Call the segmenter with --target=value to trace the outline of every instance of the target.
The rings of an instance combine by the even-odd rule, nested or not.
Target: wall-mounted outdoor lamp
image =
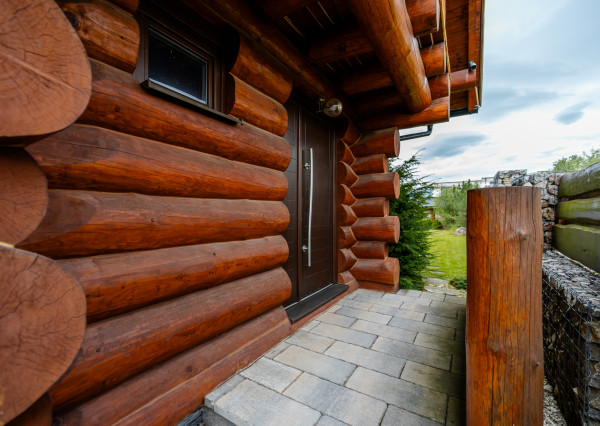
[[[320,98],[318,102],[317,112],[321,112],[325,113],[328,117],[338,117],[342,112],[343,107],[342,103],[339,99],[333,98],[326,101],[324,98]]]

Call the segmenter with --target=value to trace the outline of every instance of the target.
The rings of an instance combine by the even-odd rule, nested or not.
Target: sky
[[[422,149],[420,172],[437,181],[455,181],[493,176],[499,170],[526,169],[531,172],[551,169],[554,160],[600,147],[600,32],[597,28],[600,17],[600,0],[485,0],[485,7],[482,106],[478,114],[452,118],[450,122],[434,125],[432,136],[401,142],[400,159],[405,160]],[[401,133],[409,133],[419,129],[409,129]]]

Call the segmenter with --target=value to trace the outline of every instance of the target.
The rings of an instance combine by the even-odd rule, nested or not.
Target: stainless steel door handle
[[[310,163],[309,167],[310,175],[309,200],[308,228],[308,267],[312,266],[311,265],[311,251],[312,229],[312,221],[313,199],[313,155],[313,150],[311,147],[309,151]]]

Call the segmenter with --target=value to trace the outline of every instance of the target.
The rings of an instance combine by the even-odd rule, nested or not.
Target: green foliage
[[[436,219],[430,223],[431,230],[432,229],[439,230],[443,229],[443,224],[440,220]]]
[[[553,166],[552,171],[558,172],[567,171],[575,171],[583,169],[587,167],[600,161],[600,147],[592,149],[588,155],[584,150],[580,156],[576,154],[566,157],[561,158],[553,162]]]
[[[449,281],[449,284],[458,289],[462,289],[466,290],[467,288],[467,278],[465,277],[462,277],[458,278],[454,278]]]
[[[468,180],[467,182],[463,182],[457,186],[451,187],[442,187],[440,196],[435,199],[436,212],[440,214],[445,228],[458,227],[466,227],[467,191],[471,189],[478,188],[478,185]]]
[[[430,230],[431,253],[434,255],[430,268],[425,273],[425,277],[440,278],[449,280],[455,277],[466,276],[466,236],[463,235],[455,236],[452,230]]]
[[[429,264],[432,258],[430,251],[430,244],[428,236],[430,226],[426,217],[425,210],[428,201],[431,197],[433,186],[423,178],[416,177],[417,168],[420,163],[418,153],[401,164],[396,166],[390,159],[390,170],[398,173],[401,185],[400,195],[397,199],[390,201],[390,214],[398,216],[401,224],[401,229],[399,242],[395,244],[390,244],[390,256],[398,258],[400,262],[400,288],[423,289],[422,273]]]

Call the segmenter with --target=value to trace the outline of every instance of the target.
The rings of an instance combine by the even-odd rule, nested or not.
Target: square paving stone
[[[448,371],[435,368],[419,363],[408,360],[400,378],[407,381],[441,392],[454,397],[465,398],[465,376],[452,373]]]
[[[380,314],[375,312],[367,311],[362,310],[349,307],[342,307],[337,313],[337,314],[364,320],[381,324],[387,324],[392,317],[389,315]]]
[[[236,374],[221,384],[206,396],[203,404],[209,408],[213,409],[216,401],[224,395],[232,390],[236,386],[245,380],[242,376]]]
[[[437,325],[395,317],[389,322],[390,327],[391,326],[400,328],[428,334],[445,338],[450,339],[454,339],[455,330],[452,328],[444,327]]]
[[[419,333],[414,341],[415,345],[426,347],[448,353],[455,354],[465,354],[465,343],[463,342],[452,340],[447,339],[422,333]]]
[[[313,352],[303,348],[292,345],[276,357],[274,360],[303,371],[305,371],[338,384],[343,384],[354,370],[357,367],[344,361],[321,354]]]
[[[374,312],[385,314],[416,321],[423,321],[426,314],[422,313],[389,306],[385,306],[374,304],[370,310]]]
[[[372,304],[371,302],[368,302],[353,300],[342,299],[339,303],[341,305],[358,309],[362,309],[363,310],[368,311]]]
[[[305,331],[309,331],[313,328],[317,326],[319,323],[319,321],[314,320],[312,321],[311,321],[302,327],[301,330]]]
[[[400,295],[412,297],[420,297],[420,296],[423,292],[415,290],[403,289],[401,289],[395,294]]]
[[[300,403],[254,382],[246,379],[231,391],[217,401],[214,408],[215,412],[235,424],[243,425],[279,426],[284,425],[289,426],[293,425],[304,426],[316,423],[321,416],[319,412]]]
[[[432,420],[440,423],[444,422],[446,413],[447,401],[448,397],[444,394],[418,385],[361,367],[357,368],[346,384],[346,387],[368,395]]]
[[[358,289],[352,294],[359,295],[377,295],[380,297],[381,297],[385,294],[387,294],[385,292],[367,289]]]
[[[374,304],[372,308],[369,309],[373,311],[373,307],[374,307],[379,306],[387,306],[395,308],[399,308],[404,302],[400,300],[389,299],[385,298],[382,298],[378,299],[373,299],[370,301]]]
[[[466,297],[459,297],[451,295],[446,295],[444,301],[448,303],[452,303],[462,305],[466,305]]]
[[[281,392],[289,386],[301,373],[301,371],[272,360],[267,358],[260,358],[247,368],[241,371],[239,374],[244,377],[276,391]]]
[[[446,295],[442,294],[426,292],[422,292],[420,296],[421,299],[427,299],[440,301],[444,301]]]
[[[451,397],[448,404],[448,413],[446,423],[447,426],[462,426],[466,424],[466,401]]]
[[[334,313],[342,307],[341,305],[337,304],[334,305],[328,309],[327,310],[326,312],[333,313]]]
[[[326,312],[318,316],[319,321],[330,324],[332,324],[344,327],[350,327],[357,319],[346,316],[336,314],[338,313],[332,313]]]
[[[394,406],[390,404],[381,424],[383,426],[439,426],[441,424]]]
[[[438,368],[446,370],[450,370],[452,355],[447,353],[414,345],[410,343],[401,342],[383,337],[379,337],[372,347],[373,350],[389,354],[404,359],[418,362]]]
[[[391,294],[387,293],[389,294],[384,295],[384,299],[396,301],[404,303],[407,303],[412,304],[417,303],[425,305],[429,305],[431,301],[430,300],[420,299],[417,297],[412,297],[395,294]]]
[[[322,353],[329,347],[333,344],[334,340],[326,337],[321,336],[311,333],[300,330],[293,334],[285,340],[288,343],[308,349],[313,351]]]
[[[465,321],[460,319],[456,319],[444,317],[429,313],[425,317],[424,322],[441,326],[454,328],[455,329],[464,331],[465,327]]]
[[[367,348],[370,348],[376,338],[375,334],[371,334],[351,328],[346,328],[331,324],[321,323],[320,325],[314,328],[311,332],[320,335],[360,346]],[[352,327],[358,322],[363,320],[359,320],[354,323]],[[374,323],[368,323],[370,324],[379,325]]]
[[[403,367],[406,361],[398,357],[375,351],[358,346],[349,344],[342,342],[335,342],[324,354],[376,371],[396,377],[399,377]]]
[[[373,335],[381,336],[400,341],[412,343],[416,336],[416,332],[387,325],[379,324],[362,320],[358,320],[353,324],[351,328],[363,332],[370,333]]]
[[[457,318],[458,305],[450,305],[449,307],[445,305],[441,307],[439,306],[429,306],[421,304],[411,303],[405,303],[402,305],[402,309],[411,310],[424,313],[432,313],[436,315],[451,318]]]
[[[284,350],[290,346],[291,345],[285,342],[280,342],[279,344],[272,348],[262,356],[272,359]]]
[[[379,425],[386,409],[386,404],[381,401],[311,375],[304,372],[283,394],[341,421],[355,425]]]

